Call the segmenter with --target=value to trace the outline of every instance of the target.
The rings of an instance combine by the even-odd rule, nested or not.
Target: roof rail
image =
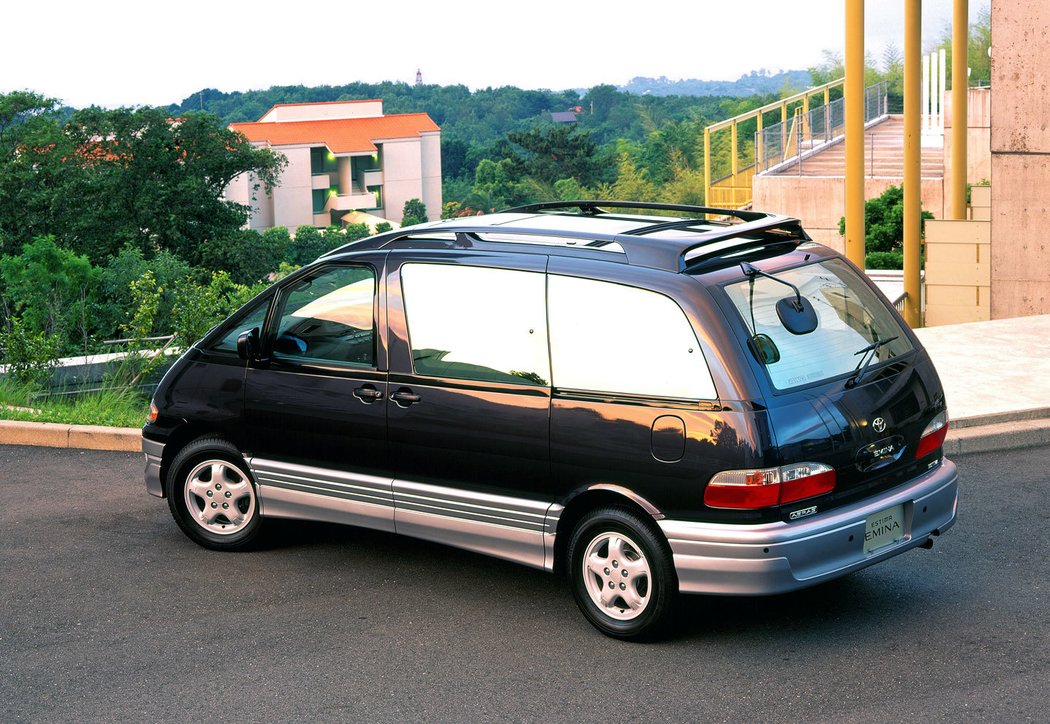
[[[529,213],[550,211],[564,209],[578,209],[584,215],[600,215],[609,213],[602,207],[614,209],[641,209],[665,211],[676,211],[707,216],[708,215],[733,217],[742,221],[753,221],[774,216],[773,214],[748,210],[707,207],[675,204],[605,200],[572,200],[535,203],[507,209],[503,213]]]
[[[696,271],[698,262],[745,250],[789,243],[796,245],[810,239],[797,219],[761,212],[732,211],[738,218],[749,217],[743,223],[717,224],[699,219],[677,219],[646,225],[626,232],[614,233],[599,230],[580,229],[533,228],[504,223],[497,225],[478,224],[479,217],[456,219],[398,230],[350,243],[326,253],[326,257],[345,252],[384,249],[418,240],[422,245],[444,240],[460,249],[492,249],[499,244],[531,245],[534,253],[578,255],[596,251],[621,256],[607,247],[614,244],[622,249],[622,260],[629,264],[675,272]],[[598,203],[615,208],[654,208],[697,211],[705,207],[619,202],[553,202],[557,208],[566,203],[570,209]],[[564,240],[569,242],[562,246],[545,243],[536,239]],[[547,205],[536,204],[500,213],[512,213]],[[659,236],[657,232],[670,230],[683,231],[688,233]],[[708,253],[689,254],[716,244]],[[595,213],[605,213],[595,206]],[[520,221],[527,224],[527,217]]]

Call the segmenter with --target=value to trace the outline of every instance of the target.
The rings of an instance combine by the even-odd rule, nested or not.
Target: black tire
[[[209,436],[197,439],[187,445],[177,454],[168,470],[165,488],[170,510],[177,524],[191,540],[208,549],[229,551],[247,549],[259,533],[261,525],[258,491],[243,458],[235,447],[223,438]]]
[[[603,507],[586,514],[577,524],[572,532],[567,554],[567,567],[574,596],[579,607],[589,622],[605,635],[624,640],[651,640],[665,634],[671,621],[677,594],[677,580],[671,554],[663,537],[651,522],[631,509],[618,507]],[[592,554],[595,558],[590,565],[585,562]]]

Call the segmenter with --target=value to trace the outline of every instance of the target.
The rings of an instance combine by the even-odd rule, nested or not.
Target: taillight
[[[155,423],[159,415],[159,411],[154,401],[150,401],[149,411],[147,417],[147,423]]]
[[[836,478],[834,469],[825,464],[808,462],[763,469],[723,471],[712,477],[705,490],[704,501],[707,506],[716,508],[753,509],[775,506],[827,493],[835,488]]]
[[[941,412],[929,423],[923,431],[915,455],[917,460],[933,452],[942,446],[946,437],[949,426],[948,418],[946,412]]]

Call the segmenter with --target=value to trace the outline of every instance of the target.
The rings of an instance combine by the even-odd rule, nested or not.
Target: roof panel
[[[242,133],[252,142],[266,142],[272,146],[312,144],[324,144],[334,153],[371,152],[377,150],[373,140],[416,137],[425,132],[436,132],[441,130],[426,113],[389,115],[380,117],[303,121],[234,123],[229,127]]]

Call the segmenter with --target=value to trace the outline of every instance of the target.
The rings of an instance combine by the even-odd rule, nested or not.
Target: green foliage
[[[426,207],[421,200],[417,198],[413,198],[408,200],[404,203],[401,222],[402,226],[407,226],[424,223],[428,220]]]
[[[233,281],[240,284],[252,284],[264,279],[267,275],[275,270],[281,261],[288,258],[291,241],[288,231],[281,226],[262,234],[254,230],[246,229],[238,230],[220,238],[206,241],[200,245],[198,255],[200,265],[207,269],[227,271]]]
[[[86,347],[89,328],[88,311],[88,292],[100,274],[86,258],[58,246],[53,237],[44,236],[24,245],[20,255],[0,257],[0,278],[3,288],[3,306],[7,316],[18,316],[31,332],[62,339],[64,349],[78,342]]]
[[[903,268],[903,251],[876,251],[865,254],[865,265],[867,269],[892,270],[898,270]]]
[[[175,287],[187,276],[191,274],[191,268],[187,263],[170,252],[162,251],[147,260],[140,249],[128,245],[115,256],[109,258],[91,295],[92,316],[95,323],[96,336],[102,339],[111,339],[124,335],[119,331],[129,325],[129,317],[138,306],[133,296],[132,285],[148,273],[154,277],[160,299],[152,328],[159,334],[169,333],[172,328],[172,311],[175,301]]]
[[[991,20],[990,9],[982,7],[975,22],[971,23],[968,30],[967,64],[970,71],[968,86],[989,86],[991,76],[991,60],[988,51],[991,46]],[[948,87],[952,87],[952,28],[950,22],[943,30],[936,47],[946,49],[946,80]]]
[[[506,169],[509,175],[515,177],[528,177],[543,184],[552,185],[560,179],[572,178],[584,185],[592,185],[605,179],[606,158],[600,153],[596,143],[588,132],[580,130],[575,125],[560,125],[545,128],[539,127],[523,131],[509,132],[506,137],[508,143],[503,150],[504,157],[510,162]]]
[[[61,337],[41,331],[34,330],[20,318],[16,316],[9,318],[7,329],[0,331],[0,362],[8,366],[8,374],[19,383],[28,387],[35,391],[45,388],[56,366],[56,362],[62,342]]]
[[[377,222],[374,229],[375,234],[381,234],[392,230],[393,228],[391,223],[387,221]]]
[[[361,239],[366,238],[371,235],[370,227],[365,223],[357,223],[355,224],[348,224],[342,229],[332,233],[341,234],[343,237],[342,243],[347,243]]]
[[[175,344],[186,348],[201,338],[213,327],[239,308],[262,290],[263,286],[251,287],[234,282],[224,270],[213,273],[209,282],[205,285],[198,284],[191,278],[186,278],[176,291],[176,302],[174,310],[174,324]]]
[[[871,257],[873,262],[881,266],[868,266],[881,269],[903,268],[903,241],[904,231],[903,208],[903,186],[890,186],[882,195],[865,201],[865,250],[867,257]],[[930,211],[920,211],[920,238],[924,238],[925,220],[934,218]],[[845,235],[845,217],[840,217],[839,229],[840,235]],[[884,266],[888,264],[901,264],[897,266]]]
[[[268,149],[255,148],[243,136],[228,129],[216,116],[192,112],[177,118],[158,108],[104,110],[94,106],[74,112],[64,125],[54,101],[22,92],[0,96],[0,238],[6,239],[5,253],[44,234],[53,235],[59,244],[99,264],[130,243],[148,256],[163,248],[196,263],[201,243],[222,238],[237,230],[246,220],[247,208],[226,200],[222,194],[229,181],[248,171],[266,188],[275,182],[286,160]]]
[[[133,390],[123,389],[106,389],[86,394],[68,397],[39,397],[37,388],[6,378],[0,378],[0,418],[6,419],[69,424],[84,424],[120,427],[140,427],[145,419],[149,402]],[[13,405],[24,409],[14,409]]]
[[[294,265],[303,266],[313,261],[323,254],[349,241],[344,234],[338,231],[322,230],[312,226],[301,226],[297,228],[290,252],[286,255],[285,260]]]

